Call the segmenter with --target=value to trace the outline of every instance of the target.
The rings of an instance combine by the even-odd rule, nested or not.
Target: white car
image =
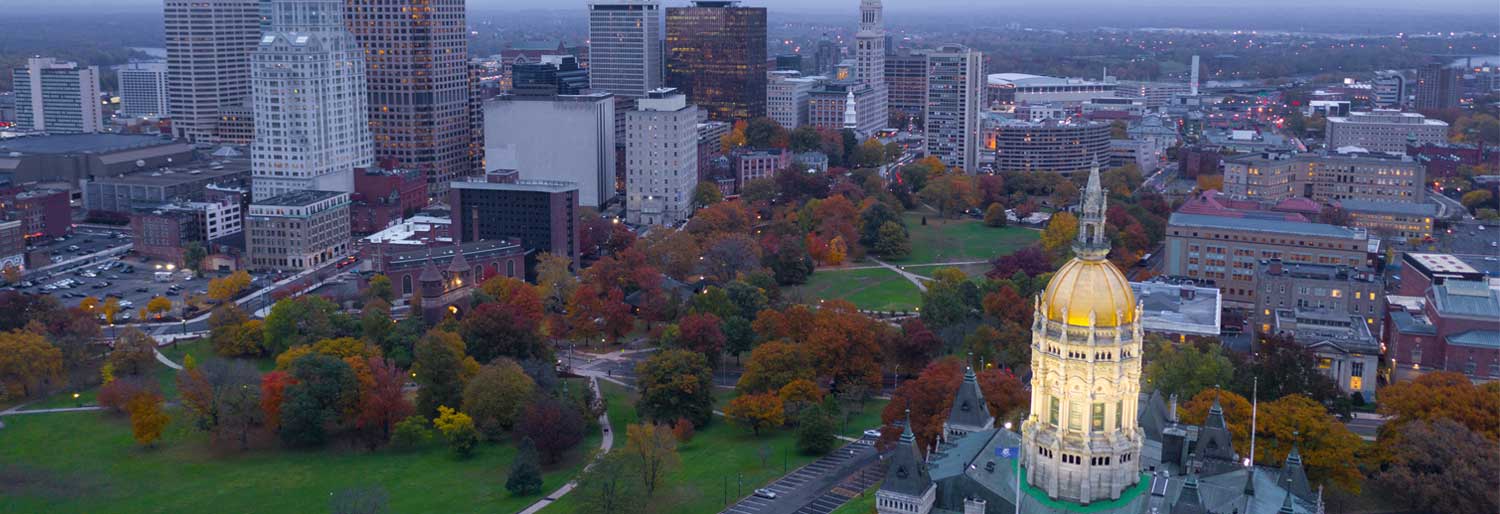
[[[754,495],[758,497],[769,499],[774,499],[778,496],[775,492],[767,489],[762,488],[754,490]]]
[[[870,429],[863,432],[864,436],[869,437],[878,438],[882,436],[882,431],[878,429]]]

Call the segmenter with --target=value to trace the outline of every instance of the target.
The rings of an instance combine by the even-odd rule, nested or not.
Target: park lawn
[[[910,234],[912,253],[906,258],[889,262],[910,265],[955,262],[985,261],[1014,252],[1038,241],[1041,232],[1019,227],[987,227],[979,220],[967,218],[959,219],[941,219],[934,215],[927,215],[928,225],[921,225],[922,213],[908,212],[903,215]]]
[[[337,445],[314,451],[258,450],[242,454],[218,452],[208,447],[206,435],[193,429],[181,409],[169,408],[172,420],[156,450],[141,450],[133,443],[128,420],[98,412],[34,414],[8,417],[0,441],[0,512],[134,512],[298,513],[326,511],[330,495],[345,488],[378,486],[387,492],[391,511],[407,513],[517,512],[542,496],[512,497],[503,486],[516,450],[510,442],[481,444],[473,458],[457,461],[439,441],[411,452],[353,450]],[[544,469],[543,494],[548,494],[576,476],[597,451],[602,435],[595,429],[559,463]],[[178,355],[204,350],[203,346],[181,348]],[[171,377],[171,371],[162,365],[157,375]]]
[[[905,265],[902,266],[905,271],[918,275],[930,278],[935,274],[937,270],[945,268],[956,268],[963,272],[968,277],[973,278],[980,277],[994,268],[989,262],[984,263],[955,265],[947,264]]]
[[[78,392],[79,396],[76,400],[72,397],[73,391],[63,391],[27,406],[27,410],[97,405],[98,386],[94,386]],[[186,355],[192,355],[198,363],[213,355],[213,350],[205,339],[196,339],[175,344],[160,349],[164,356],[176,363],[182,364]],[[154,360],[152,373],[164,398],[170,402],[177,400],[176,371]],[[262,367],[264,361],[270,361],[270,365],[274,368],[274,361],[267,359],[259,359],[256,363],[258,367]]]
[[[854,498],[837,509],[836,509],[829,514],[870,514],[876,511],[875,500],[879,486],[876,485],[867,490],[863,491],[861,495]]]
[[[807,283],[796,288],[795,293],[804,296],[810,304],[813,299],[829,300],[840,299],[849,301],[861,309],[887,311],[911,310],[920,305],[920,291],[908,280],[891,270],[882,268],[869,268],[852,270],[822,269],[815,271]]]

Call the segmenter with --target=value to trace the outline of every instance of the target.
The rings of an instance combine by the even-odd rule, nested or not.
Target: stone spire
[[[911,427],[909,408],[906,412],[907,421],[892,456],[886,477],[881,490],[920,497],[933,485],[930,476],[917,447],[915,437]]]
[[[957,437],[972,432],[993,428],[994,418],[990,414],[981,389],[978,384],[976,375],[971,367],[966,367],[964,379],[956,392],[955,398],[951,408],[950,415],[945,425],[945,436]]]
[[[1307,479],[1302,459],[1298,448],[1295,444],[1287,457],[1279,477],[1278,482],[1283,488],[1301,498],[1311,497],[1312,492]]]
[[[1101,185],[1098,165],[1096,160],[1091,170],[1084,192],[1078,220],[1078,233],[1073,248],[1079,258],[1085,260],[1103,260],[1110,250],[1110,244],[1105,229],[1106,198]]]
[[[849,88],[846,98],[846,106],[844,114],[844,121],[843,128],[853,130],[858,128],[858,120],[857,103],[855,98],[853,89]]]
[[[1172,507],[1171,514],[1203,514],[1207,511],[1203,506],[1199,491],[1199,485],[1198,478],[1196,473],[1190,473],[1187,477],[1184,483],[1179,497],[1177,501]]]
[[[1277,512],[1280,514],[1295,514],[1293,499],[1293,494],[1288,490],[1281,507]]]

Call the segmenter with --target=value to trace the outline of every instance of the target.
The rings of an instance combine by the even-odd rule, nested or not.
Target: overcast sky
[[[1488,13],[1500,12],[1495,0],[1424,0],[1420,2],[1405,0],[1268,0],[1211,0],[1202,1],[1186,0],[1133,0],[1126,2],[1115,0],[1052,0],[1048,2],[1032,2],[1023,0],[885,0],[887,9],[897,10],[947,11],[965,9],[981,9],[992,13],[1011,7],[1023,7],[1033,9],[1044,6],[1054,6],[1062,9],[1101,6],[1121,8],[1187,8],[1204,9],[1219,6],[1236,8],[1259,7],[1269,10],[1314,6],[1325,8],[1345,7],[1365,10],[1389,7],[1406,10]],[[826,11],[855,8],[859,0],[746,0],[744,4],[788,11]],[[582,8],[586,0],[467,0],[470,8],[499,9],[566,9],[574,5]],[[75,7],[101,9],[114,8],[140,8],[160,6],[162,0],[50,0],[45,4],[55,8]],[[688,0],[666,0],[663,5],[686,5]]]

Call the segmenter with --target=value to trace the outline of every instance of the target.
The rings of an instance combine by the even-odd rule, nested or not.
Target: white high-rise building
[[[253,198],[257,201],[294,191],[311,190],[353,192],[353,168],[371,166],[373,159],[373,141],[368,124],[366,70],[362,52],[352,34],[345,27],[343,0],[272,0],[270,30],[264,34],[252,60],[255,137],[251,148],[252,158]]]
[[[157,117],[166,116],[169,111],[167,85],[168,66],[163,63],[132,63],[116,69],[122,106],[120,114],[130,117]]]
[[[521,180],[545,180],[574,182],[578,187],[578,205],[586,207],[598,207],[612,200],[622,186],[617,184],[616,121],[616,97],[607,92],[583,95],[533,96],[502,95],[483,103],[483,125],[487,171],[516,170]],[[624,128],[622,115],[619,126]]]
[[[871,90],[869,94],[860,95],[860,102],[865,104],[860,109],[861,115],[870,118],[861,123],[861,128],[874,127],[885,127],[888,123],[888,90],[885,81],[885,31],[883,21],[883,8],[881,0],[860,0],[860,27],[855,37],[855,79],[859,84],[867,87]]]
[[[636,109],[626,114],[626,162],[627,220],[632,223],[651,225],[671,225],[687,219],[692,213],[692,196],[697,183],[697,130],[698,108],[687,103],[686,96],[671,87],[648,92],[648,96],[638,100]]]
[[[767,116],[774,120],[783,127],[790,130],[808,123],[809,93],[818,85],[824,81],[823,77],[805,77],[796,71],[773,71],[768,73],[767,92]]]
[[[946,166],[958,168],[970,173],[977,171],[979,145],[979,112],[982,101],[984,80],[981,52],[956,44],[943,46],[928,53],[928,87],[925,123],[926,150],[928,155],[938,157]]]
[[[192,141],[214,142],[219,119],[224,109],[241,108],[248,103],[251,92],[251,53],[255,51],[261,34],[261,5],[269,0],[164,0],[164,29],[167,54],[167,100],[174,136]]]
[[[28,59],[26,65],[13,69],[13,81],[17,122],[19,129],[57,134],[100,132],[103,128],[98,68],[93,66],[83,67],[76,63],[38,57]]]
[[[612,93],[618,96],[641,97],[662,85],[663,75],[662,28],[661,8],[658,0],[600,0],[589,3],[589,76],[591,88],[595,91]]]

